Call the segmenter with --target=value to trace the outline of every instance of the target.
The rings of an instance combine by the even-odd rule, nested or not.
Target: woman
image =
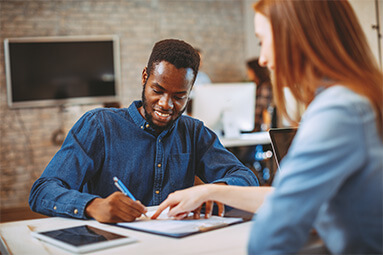
[[[274,72],[273,93],[278,109],[286,115],[282,91],[285,85],[289,88],[297,100],[306,104],[307,108],[301,120],[300,126],[288,153],[281,164],[281,168],[273,183],[274,189],[257,212],[249,240],[248,251],[252,254],[288,254],[298,252],[305,242],[311,229],[315,228],[330,252],[344,254],[356,253],[361,254],[383,253],[382,195],[383,147],[382,120],[383,112],[383,76],[368,46],[364,34],[348,1],[330,1],[261,0],[254,5],[255,13],[255,32],[261,41],[260,64],[267,67]],[[237,207],[255,212],[267,192],[260,187],[247,188],[209,185],[173,193],[160,206],[158,212],[170,206],[169,216],[174,216],[192,210],[207,200],[216,200]]]
[[[255,58],[250,60],[246,62],[248,77],[257,85],[256,90],[256,96],[255,119],[255,123],[253,132],[266,131],[271,127],[271,121],[274,109],[272,95],[272,88],[270,83],[269,70],[265,67],[259,66],[259,58]]]

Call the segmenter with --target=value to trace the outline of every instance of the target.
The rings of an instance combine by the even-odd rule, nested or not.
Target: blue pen
[[[134,201],[136,201],[136,199],[131,193],[125,185],[116,177],[113,178],[115,186],[125,195],[129,197]],[[143,214],[147,217],[148,217],[145,213]]]

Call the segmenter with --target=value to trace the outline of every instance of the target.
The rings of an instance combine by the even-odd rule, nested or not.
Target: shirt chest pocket
[[[194,182],[195,168],[192,161],[191,154],[189,153],[184,153],[180,154],[173,154],[169,156],[167,164],[165,176],[166,176],[173,189],[178,189],[191,186]]]

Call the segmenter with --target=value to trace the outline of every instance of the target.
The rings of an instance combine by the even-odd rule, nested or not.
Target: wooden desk
[[[86,224],[115,232],[124,235],[132,236],[138,240],[138,242],[93,252],[90,254],[139,254],[146,255],[193,254],[220,254],[235,255],[247,254],[247,243],[248,235],[252,222],[247,222],[223,228],[178,239],[136,231],[115,226],[99,223],[93,220],[81,220],[53,217],[49,218],[4,223],[0,224],[0,235],[11,254],[37,254],[41,255],[46,254],[71,254],[71,253],[59,248],[31,237],[30,231],[41,231]],[[0,251],[5,255],[3,247]]]

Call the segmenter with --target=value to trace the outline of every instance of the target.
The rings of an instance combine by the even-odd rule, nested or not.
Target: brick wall
[[[117,34],[120,38],[120,46],[122,82],[122,105],[127,106],[134,100],[140,98],[141,92],[140,76],[155,41],[166,38],[180,38],[204,50],[204,64],[202,69],[209,74],[213,82],[226,82],[239,81],[245,79],[245,43],[243,11],[243,1],[239,0],[64,0],[53,0],[0,0],[0,128],[0,208],[9,208],[27,205],[29,193],[32,184],[41,174],[48,162],[59,148],[51,142],[52,134],[62,123],[66,132],[83,113],[99,105],[67,107],[63,113],[58,107],[10,110],[7,106],[5,76],[3,39],[9,37],[41,36],[86,35]]]

